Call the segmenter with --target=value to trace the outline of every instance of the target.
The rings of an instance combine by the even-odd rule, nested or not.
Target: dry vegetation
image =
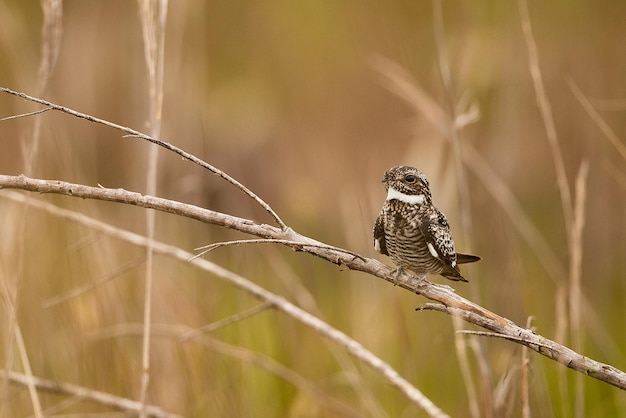
[[[448,215],[459,249],[483,255],[484,261],[464,270],[471,283],[454,285],[457,294],[590,358],[626,370],[626,307],[626,149],[623,138],[626,85],[622,2],[440,2],[272,2],[162,2],[64,2],[42,0],[41,4],[18,1],[0,2],[0,85],[127,127],[124,132],[58,111],[37,112],[43,106],[0,92],[0,117],[30,114],[0,121],[0,176],[4,188],[15,175],[74,183],[60,195],[0,190],[0,350],[3,372],[0,384],[0,417],[133,413],[148,416],[438,416],[618,416],[626,414],[625,392],[601,380],[587,377],[512,341],[459,331],[479,329],[458,318],[492,328],[452,308],[446,309],[412,293],[408,277],[397,288],[382,280],[389,271],[372,260],[371,227],[384,196],[379,177],[388,166],[403,163],[417,166],[429,175],[436,204]],[[203,216],[217,212],[259,222],[261,235],[285,243],[222,246],[189,263],[194,247],[251,237]],[[196,205],[216,212],[154,211],[116,202],[141,199],[118,188]],[[435,287],[418,289],[424,296],[459,307],[464,300]],[[365,259],[313,245],[301,246],[306,237],[363,255]],[[178,155],[149,144],[139,132],[170,142]],[[271,206],[273,213],[239,190],[238,181]],[[10,186],[38,192],[52,183]],[[528,347],[548,355],[551,341]],[[142,207],[161,208],[148,198]],[[341,260],[341,268],[322,259]]]

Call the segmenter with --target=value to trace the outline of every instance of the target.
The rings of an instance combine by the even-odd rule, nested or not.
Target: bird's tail
[[[481,260],[481,257],[473,255],[458,253],[457,254],[457,264],[463,264],[475,262]]]

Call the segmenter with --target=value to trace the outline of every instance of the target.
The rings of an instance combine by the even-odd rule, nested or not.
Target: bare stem
[[[569,188],[565,166],[559,144],[549,99],[546,92],[539,63],[539,55],[537,45],[533,35],[527,1],[525,0],[518,0],[519,11],[521,18],[521,24],[528,53],[528,63],[538,105],[546,131],[556,171],[556,176],[561,198],[566,230],[566,232],[569,236],[573,218],[573,212],[571,196]]]
[[[190,261],[218,248],[229,246],[235,246],[249,244],[264,244],[268,243],[281,244],[291,247],[296,251],[304,251],[306,247],[319,248],[324,248],[352,255],[357,258],[365,259],[358,254],[341,248],[328,245],[321,243],[317,244],[313,243],[308,243],[304,245],[301,241],[297,241],[278,239],[253,239],[251,240],[235,240],[215,243],[196,248],[193,250],[202,250],[201,252],[190,259]]]
[[[287,229],[286,225],[274,210],[264,201],[249,189],[232,177],[221,170],[193,155],[171,144],[152,137],[136,130],[116,124],[112,122],[73,110],[67,107],[61,106],[42,99],[31,96],[21,92],[17,92],[4,87],[0,87],[0,92],[6,93],[37,103],[50,107],[52,109],[95,123],[107,126],[121,131],[126,133],[125,137],[133,137],[140,138],[158,145],[210,171],[238,188],[255,201],[272,216],[281,229]]]

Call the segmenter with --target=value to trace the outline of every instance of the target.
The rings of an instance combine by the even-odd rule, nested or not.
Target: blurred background
[[[169,3],[166,29],[162,139],[198,156],[236,178],[268,202],[290,227],[315,239],[391,263],[372,249],[371,228],[386,195],[380,182],[385,169],[402,163],[418,167],[429,177],[435,204],[448,216],[458,250],[482,255],[484,261],[463,270],[470,283],[453,285],[460,294],[524,326],[530,316],[538,333],[581,350],[587,356],[626,370],[626,256],[626,164],[624,146],[626,99],[626,3],[614,0],[529,2],[528,7],[569,191],[574,201],[577,176],[583,195],[582,269],[571,268],[571,223],[563,209],[554,160],[534,90],[518,3],[512,1],[444,2],[442,9],[445,48],[435,37],[437,1],[271,1],[176,1]],[[3,368],[23,372],[14,337],[15,323],[20,327],[33,375],[138,399],[141,385],[141,330],[129,332],[143,320],[145,250],[4,197],[0,190],[0,279],[4,290],[0,330]],[[522,406],[522,349],[517,343],[457,335],[450,317],[434,312],[414,312],[426,300],[380,280],[284,248],[265,245],[222,248],[205,257],[302,306],[365,345],[452,416],[519,416]],[[306,327],[275,311],[268,309],[250,318],[219,329],[204,339],[179,341],[174,334],[154,334],[148,402],[183,416],[243,417],[418,416],[423,413],[385,380]],[[43,96],[49,101],[148,133],[150,103],[140,21],[136,1],[64,1],[60,51]],[[145,192],[148,143],[61,113],[39,114],[41,143],[30,168],[26,162],[35,124],[35,117],[0,122],[0,172]],[[259,304],[253,297],[185,263],[156,256],[153,308],[154,325],[192,329],[220,320]],[[626,414],[626,399],[618,389],[575,373],[539,355],[530,354],[529,385],[530,410],[534,416],[617,416]],[[43,11],[38,1],[0,1],[0,86],[34,95],[39,94]],[[210,173],[162,149],[159,155],[157,195],[266,223],[273,220],[242,193]],[[432,101],[432,110],[480,109],[480,119],[458,131],[458,145],[466,163],[458,164],[452,142],[403,96],[391,80],[400,73]],[[156,214],[156,238],[186,250],[243,235],[166,214]],[[145,210],[135,207],[49,195],[29,195],[145,235]],[[0,414],[7,417],[32,415],[33,405],[26,388],[4,382]],[[52,414],[111,412],[109,408],[85,401],[66,406],[67,396],[40,393],[42,408]],[[5,94],[0,95],[0,118],[38,109],[34,104]],[[449,61],[452,87],[444,88],[439,64],[442,52]],[[267,365],[283,366],[311,386],[295,384]],[[572,297],[572,273],[580,272],[581,298]],[[74,298],[64,295],[97,281],[102,282]],[[578,176],[583,162],[588,163],[588,177]],[[584,99],[597,113],[585,111]]]

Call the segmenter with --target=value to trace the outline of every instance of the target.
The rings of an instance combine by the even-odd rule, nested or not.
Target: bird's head
[[[431,201],[432,199],[428,181],[425,175],[419,170],[413,167],[407,166],[396,166],[387,170],[384,174],[382,182],[388,193],[387,200],[391,200],[395,199],[412,204],[420,204]]]

